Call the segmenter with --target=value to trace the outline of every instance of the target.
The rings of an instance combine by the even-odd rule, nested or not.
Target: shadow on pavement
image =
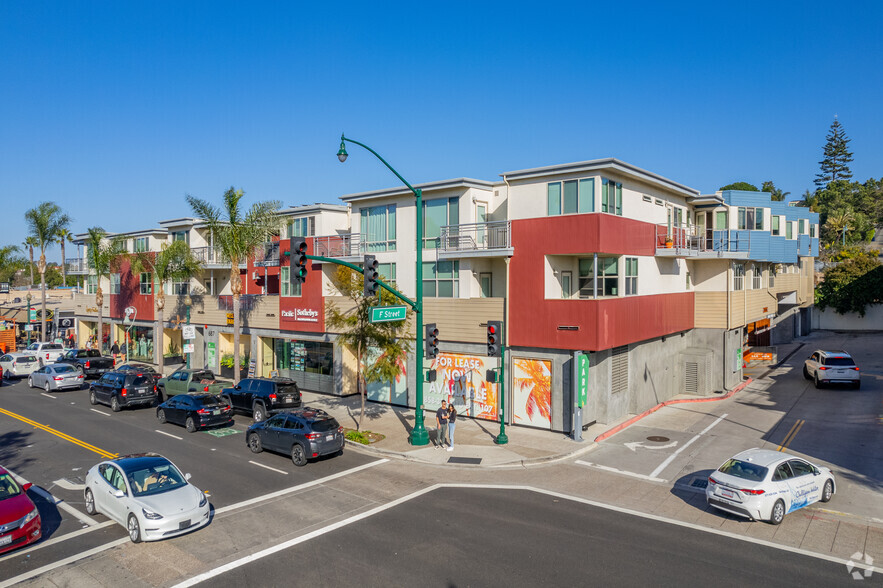
[[[15,471],[35,461],[31,458],[20,455],[21,450],[25,448],[28,444],[28,440],[32,433],[28,432],[14,431],[10,431],[5,433],[0,434],[0,465]]]
[[[50,538],[59,527],[62,521],[62,518],[55,504],[43,496],[32,489],[28,491],[28,495],[34,503],[40,513],[42,534],[41,542]]]

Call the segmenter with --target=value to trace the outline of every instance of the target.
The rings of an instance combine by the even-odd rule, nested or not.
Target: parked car
[[[721,510],[750,519],[767,521],[774,525],[780,524],[786,514],[818,501],[829,502],[836,490],[835,481],[830,469],[814,465],[803,459],[777,451],[760,449],[752,449],[740,453],[729,459],[707,478],[706,497],[709,505]]]
[[[167,422],[184,426],[188,432],[192,433],[202,428],[219,425],[231,425],[233,421],[232,407],[215,394],[194,394],[182,394],[171,397],[157,407],[157,418],[160,423]]]
[[[89,376],[100,377],[101,374],[114,369],[114,359],[111,357],[105,357],[96,349],[69,349],[56,362],[56,364],[66,363],[74,366],[81,370],[85,376]]]
[[[246,432],[246,443],[252,452],[258,453],[265,449],[289,455],[296,466],[303,466],[311,459],[326,455],[342,453],[345,442],[343,429],[335,419],[323,410],[306,407],[273,415],[265,421],[253,423]]]
[[[235,411],[240,411],[252,415],[256,422],[264,421],[270,415],[283,410],[300,407],[302,403],[300,391],[295,381],[287,378],[245,378],[237,385],[231,388],[226,388],[222,391],[222,395]]]
[[[20,485],[7,470],[0,466],[0,554],[29,544],[40,540],[42,531],[41,518],[37,508],[26,492],[33,486],[29,483]]]
[[[30,388],[38,387],[44,389],[47,393],[54,390],[79,389],[84,385],[84,375],[76,368],[68,364],[50,364],[42,367],[31,373],[28,377],[28,384]]]
[[[100,463],[90,469],[86,476],[84,494],[86,512],[90,515],[101,513],[127,528],[130,540],[135,543],[158,540],[183,534],[207,525],[210,519],[209,505],[206,495],[189,482],[190,474],[184,474],[169,460],[157,454],[139,454],[121,457]]]
[[[155,385],[162,376],[151,366],[146,364],[131,362],[133,363],[128,363],[118,366],[113,370],[116,371],[126,373],[134,373],[138,375],[143,375],[151,378]]]
[[[36,355],[41,365],[45,365],[54,363],[64,354],[64,349],[61,344],[45,342],[33,342],[24,350]]]
[[[156,401],[156,387],[151,378],[141,375],[113,371],[103,374],[100,379],[90,384],[90,402],[93,406],[99,403],[109,405],[114,412],[119,412],[123,407],[138,406],[152,406]]]
[[[0,355],[0,367],[4,379],[10,380],[13,378],[20,378],[29,375],[41,367],[39,361],[35,355],[31,353],[15,352]]]
[[[161,398],[194,392],[202,392],[214,394],[219,394],[233,382],[216,380],[214,373],[210,370],[181,368],[166,377],[160,379],[157,383],[158,390]]]
[[[860,371],[850,354],[845,351],[832,351],[816,350],[805,362],[803,373],[805,378],[814,380],[815,388],[821,388],[824,384],[835,383],[845,383],[850,384],[856,389],[860,389]]]

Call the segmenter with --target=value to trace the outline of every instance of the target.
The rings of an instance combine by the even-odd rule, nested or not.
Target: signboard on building
[[[216,342],[207,342],[207,353],[206,362],[208,367],[214,370],[217,370],[217,365]]]
[[[183,346],[183,352],[186,353],[194,353],[195,351],[195,344],[191,343],[185,343]]]
[[[551,429],[551,404],[552,366],[551,361],[525,358],[513,358],[512,363],[513,374],[512,385],[512,395],[514,423],[544,428]]]
[[[186,340],[191,340],[196,338],[196,329],[195,325],[184,325],[182,328],[183,338]]]
[[[234,313],[230,312],[226,313],[226,324],[229,325],[233,325],[234,323]]]
[[[280,314],[283,319],[292,319],[296,321],[317,323],[319,318],[319,311],[311,308],[297,308],[289,310],[281,310]]]
[[[578,363],[577,366],[577,404],[579,407],[583,407],[587,404],[588,386],[589,356],[583,353],[577,356]]]
[[[462,415],[492,420],[498,420],[498,384],[486,382],[485,375],[487,370],[498,367],[498,359],[486,357],[441,352],[432,362],[430,369],[437,370],[437,381],[424,384],[424,407],[433,412],[439,408],[442,400],[453,403],[458,413]]]
[[[10,290],[10,283],[8,282],[0,282],[0,294],[8,294]]]

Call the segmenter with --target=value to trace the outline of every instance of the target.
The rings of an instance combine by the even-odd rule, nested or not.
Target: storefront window
[[[128,360],[152,361],[154,349],[153,334],[153,328],[134,326],[129,330],[128,351]]]
[[[274,339],[275,369],[280,371],[280,375],[284,375],[283,370],[312,373],[331,376],[333,367],[333,344],[329,343],[280,339]]]

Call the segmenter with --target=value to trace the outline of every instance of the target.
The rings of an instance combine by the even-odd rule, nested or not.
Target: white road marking
[[[288,475],[288,472],[268,466],[259,463],[251,460],[249,460],[249,463],[263,468],[283,474]]]
[[[667,480],[657,478],[642,474],[621,470],[611,467],[580,460],[576,460],[574,463],[606,471],[638,478],[655,482],[667,483]]]
[[[183,438],[157,429],[155,432],[174,438],[178,440],[183,440]]]
[[[129,542],[129,538],[125,537],[74,555],[39,568],[30,571],[0,583],[0,588],[5,588],[10,587],[16,584],[66,565],[107,550],[119,545]],[[22,552],[15,552],[19,554]]]
[[[717,419],[698,434],[689,440],[665,460],[650,474],[650,477],[655,478],[683,451],[694,442],[728,416],[728,414],[724,414]]]
[[[44,392],[40,394],[51,399],[56,399],[57,397],[51,395]]]
[[[111,416],[111,414],[97,409],[91,408],[90,410],[99,414],[101,414],[105,416]]]
[[[66,540],[71,539],[96,530],[118,524],[114,521],[108,520],[97,525],[83,528],[64,535],[56,536],[46,540],[42,540],[38,543],[32,546],[11,552],[0,557],[0,563],[8,559],[11,559],[16,556],[20,556],[42,548],[56,544]]]
[[[637,448],[652,449],[664,449],[676,447],[678,442],[674,440],[673,442],[665,445],[646,445],[642,442],[624,443],[625,447],[635,452]]]
[[[85,484],[76,484],[72,483],[65,479],[54,480],[53,483],[54,485],[66,490],[77,491],[83,491],[85,488]]]
[[[41,495],[45,499],[53,504],[57,507],[71,514],[81,522],[89,526],[94,526],[100,524],[90,517],[71,506],[65,502],[56,498],[49,492],[37,486],[32,486],[32,490]]]

